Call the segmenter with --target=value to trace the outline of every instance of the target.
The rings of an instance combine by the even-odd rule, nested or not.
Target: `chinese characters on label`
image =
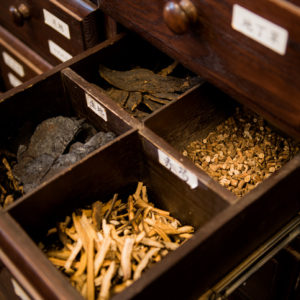
[[[94,99],[89,95],[87,93],[86,96],[87,106],[92,110],[99,116],[106,121],[107,121],[107,117],[106,110]]]
[[[284,55],[286,51],[287,44],[288,38],[288,34],[287,30],[269,21],[246,9],[236,4],[233,7],[232,28],[240,32],[267,47],[271,49],[279,54]]]
[[[43,9],[44,17],[44,22],[52,28],[64,36],[69,39],[71,38],[70,35],[69,26],[64,22],[51,13],[45,9]]]
[[[174,174],[182,180],[186,182],[192,189],[196,188],[198,185],[198,180],[196,176],[191,172],[185,168],[179,163],[171,158],[163,152],[162,151],[158,149],[158,152],[159,162],[168,169]]]
[[[49,49],[50,53],[60,60],[60,61],[64,62],[72,58],[72,56],[67,52],[55,43],[53,41],[49,40],[48,39]]]

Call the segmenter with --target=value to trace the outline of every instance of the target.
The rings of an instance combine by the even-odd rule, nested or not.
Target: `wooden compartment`
[[[45,0],[41,1],[35,0],[18,1],[10,0],[0,2],[0,9],[1,13],[0,20],[1,24],[40,55],[52,64],[55,65],[65,61],[104,40],[105,38],[105,33],[103,20],[103,16],[95,4],[89,1],[80,0],[76,1],[67,0],[59,1],[54,0],[52,1]]]
[[[298,73],[300,62],[298,53],[300,25],[298,1],[246,1],[242,0],[210,1],[191,0],[175,1],[137,1],[133,0],[119,1],[104,0],[99,3],[101,9],[107,14],[131,30],[137,32],[170,56],[179,61],[192,71],[200,75],[251,108],[288,133],[299,138],[300,127],[299,78]],[[237,14],[239,31],[232,28],[233,10],[240,7]],[[286,43],[286,51],[279,53],[273,49]],[[169,27],[181,30],[181,34],[172,31]],[[266,47],[265,43],[274,48]]]
[[[10,89],[19,85],[35,76],[42,74],[42,73],[51,69],[52,65],[50,64],[39,55],[28,47],[2,27],[0,25],[0,54],[1,52],[0,62],[1,72],[5,87],[2,91]]]
[[[163,53],[144,40],[133,34],[128,34],[124,37],[110,46],[100,51],[87,56],[76,63],[72,64],[71,69],[73,70],[87,81],[93,85],[99,86],[99,97],[101,97],[101,93],[107,94],[107,92],[111,87],[118,88],[115,84],[101,77],[99,71],[100,65],[115,71],[130,71],[140,69],[151,71],[156,74],[173,64],[175,61]],[[170,74],[170,77],[185,81],[187,85],[182,85],[182,91],[171,93],[176,96],[178,99],[188,94],[193,89],[203,82],[202,79],[185,68],[179,63]],[[147,118],[151,113],[136,117],[126,108],[127,113],[134,122]],[[170,104],[173,100],[162,100],[166,103],[153,111],[155,113],[164,107]],[[148,91],[148,87],[145,87],[145,91],[139,92],[143,97],[146,95],[153,95]],[[140,81],[138,76],[132,76],[130,82],[133,82],[133,77],[136,81]],[[147,107],[141,108],[140,112],[147,111]],[[151,103],[160,106],[155,101]],[[124,84],[128,83],[124,79]],[[120,105],[124,111],[126,110]],[[110,96],[105,97],[110,99]],[[147,81],[150,82],[151,78]],[[155,84],[153,88],[156,88]],[[113,100],[111,102],[117,102]]]
[[[36,242],[40,241],[50,227],[77,208],[82,208],[98,199],[105,201],[115,193],[128,195],[128,191],[133,192],[138,181],[143,181],[147,188],[149,200],[154,203],[156,207],[170,211],[171,215],[178,219],[184,224],[192,225],[198,228],[208,219],[201,205],[201,198],[204,191],[200,189],[191,189],[185,182],[175,177],[146,151],[142,148],[144,143],[152,142],[134,130],[118,138],[109,146],[96,153],[73,167],[61,177],[57,177],[42,188],[30,195],[26,195],[19,201],[6,210],[19,224],[21,228],[6,216],[0,220],[1,226],[9,226],[10,229],[3,228],[3,234],[0,238],[2,247],[5,252],[10,249],[16,253],[12,259],[20,271],[28,274],[32,272],[38,281],[35,286],[45,299],[49,299],[54,295],[59,298],[65,297],[75,299],[80,298],[66,282],[62,275],[55,269],[42,253],[22,231],[23,228],[29,236]],[[172,270],[175,261],[182,257],[180,253],[181,248],[185,249],[183,253],[188,253],[190,248],[188,240],[179,248],[165,257],[162,261],[154,265],[138,280],[123,292],[115,296],[118,299],[126,299],[137,295],[154,280],[158,280],[161,275],[170,268]],[[20,240],[10,240],[14,235],[23,236]],[[54,289],[54,283],[60,280],[59,288]],[[40,277],[42,272],[46,278]],[[40,287],[46,285],[42,291]],[[220,211],[223,205],[219,204]]]
[[[11,93],[7,92],[0,104],[1,125],[0,142],[2,151],[7,151],[13,155],[17,154],[20,145],[28,145],[31,137],[38,124],[47,119],[58,116],[73,117],[84,120],[95,128],[97,132],[102,131],[106,132],[111,131],[117,136],[122,134],[131,128],[129,124],[120,118],[116,113],[112,112],[104,105],[100,105],[94,97],[93,91],[85,90],[85,86],[71,70],[66,68],[63,72],[58,71],[50,73],[46,78],[38,80],[26,87],[19,93]],[[53,124],[47,126],[46,132],[51,133]],[[47,181],[46,176],[43,180],[44,185]]]
[[[205,82],[201,87],[189,94],[189,97],[183,98],[171,104],[158,114],[152,116],[145,121],[145,127],[150,129],[171,146],[172,149],[176,149],[182,155],[183,152],[191,142],[205,140],[210,132],[216,131],[217,125],[222,123],[235,113],[235,107],[240,107],[240,110],[244,109],[241,106],[228,96],[224,94],[213,86]],[[271,176],[264,180],[248,193],[255,193],[257,189],[268,191],[268,182],[277,181],[276,177],[285,176],[286,173],[299,168],[299,160],[300,154],[299,152],[281,168],[275,171]],[[296,186],[287,192],[290,196],[296,200],[299,195],[299,188]],[[271,127],[273,131],[284,137],[288,138],[273,127]],[[180,160],[185,162],[187,160],[192,161],[192,159],[187,157],[182,157]],[[198,168],[200,174],[205,173],[204,168]],[[211,150],[211,160],[216,153]],[[231,204],[238,200],[236,198],[231,200]],[[293,141],[295,146],[300,144],[296,141]],[[246,135],[245,140],[252,138]],[[244,153],[245,159],[248,159]],[[239,148],[236,144],[234,147]],[[222,164],[223,160],[218,163]],[[260,196],[256,196],[258,200]],[[228,142],[222,141],[226,144]],[[283,185],[282,189],[285,189]]]

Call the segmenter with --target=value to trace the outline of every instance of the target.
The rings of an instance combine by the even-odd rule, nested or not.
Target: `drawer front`
[[[6,13],[1,13],[0,22],[15,35],[22,40],[38,53],[44,57],[53,64],[57,64],[70,58],[97,43],[99,39],[96,22],[96,16],[99,12],[94,4],[90,2],[80,1],[75,1],[66,0],[62,1],[50,0],[28,0],[20,1],[11,0],[7,1],[1,1],[0,6],[0,11]]]
[[[52,68],[52,65],[38,55],[16,38],[7,31],[4,28],[0,27],[0,67],[5,87],[5,89],[9,89],[19,85],[35,76],[36,76]]]
[[[197,16],[194,24],[177,4],[161,0],[147,1],[126,0],[128,1],[102,0],[100,6],[102,10],[127,27],[138,32],[164,51],[193,71],[201,75],[255,110],[284,130],[295,136],[300,136],[300,100],[299,80],[300,58],[299,54],[300,38],[300,7],[290,2],[277,0],[271,1],[243,1],[239,0],[213,1],[205,1],[193,0],[181,2],[188,2],[197,10]],[[166,21],[170,26],[185,30],[182,34],[175,33],[168,27]],[[235,8],[235,18],[233,19],[233,12]],[[232,20],[234,24],[235,30],[232,26]]]

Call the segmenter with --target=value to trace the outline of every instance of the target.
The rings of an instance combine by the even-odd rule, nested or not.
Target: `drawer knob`
[[[189,0],[182,0],[178,3],[171,1],[167,2],[164,7],[163,14],[164,20],[169,29],[178,34],[182,34],[186,32],[190,26],[192,24],[196,22],[198,17],[197,10],[193,3]]]
[[[20,4],[18,7],[14,6],[10,6],[9,11],[13,19],[13,22],[18,26],[23,26],[25,20],[29,18],[30,16],[30,11],[28,6],[24,4]]]

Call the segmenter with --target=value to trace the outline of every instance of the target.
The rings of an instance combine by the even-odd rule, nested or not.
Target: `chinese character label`
[[[233,9],[232,24],[232,28],[242,33],[248,37],[256,41],[281,55],[285,55],[288,39],[288,31],[285,29],[271,22],[248,10],[234,3]]]
[[[87,94],[85,94],[86,98],[87,106],[99,116],[106,121],[107,121],[107,116],[106,111],[103,106],[102,106],[94,99],[89,95]]]
[[[44,19],[45,24],[49,25],[52,28],[67,38],[70,39],[70,33],[68,24],[67,24],[45,9],[43,9]]]
[[[13,71],[17,73],[19,76],[24,77],[25,74],[23,66],[7,53],[5,52],[6,51],[2,52],[3,59],[6,65],[10,67]]]
[[[8,76],[9,81],[12,87],[15,87],[21,85],[23,82],[19,80],[16,76],[9,72],[7,76]]]
[[[49,49],[50,53],[56,57],[61,61],[64,62],[72,58],[72,56],[67,52],[55,43],[53,41],[49,40],[48,41],[49,45]]]
[[[170,157],[162,151],[158,149],[158,154],[159,162],[168,169],[174,174],[182,180],[186,182],[192,189],[196,188],[198,185],[198,180],[196,176],[191,172],[185,168],[179,163]]]

